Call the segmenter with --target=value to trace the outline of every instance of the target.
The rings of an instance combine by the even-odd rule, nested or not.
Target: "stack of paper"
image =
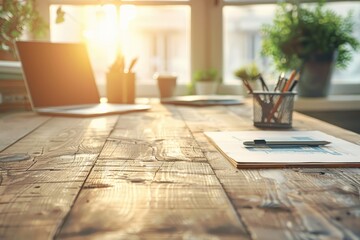
[[[226,157],[230,162],[238,168],[288,167],[290,166],[313,167],[360,167],[360,146],[329,135],[319,131],[237,131],[235,132],[205,132],[205,134]],[[256,139],[263,139],[269,141],[295,141],[304,140],[308,141],[315,140],[327,141],[332,143],[323,146],[282,147],[271,147],[267,146],[255,147],[245,147],[243,141],[251,141]]]
[[[183,105],[196,106],[205,106],[226,105],[237,105],[244,104],[244,100],[242,96],[234,95],[189,95],[185,96],[178,96],[167,98],[162,98],[160,103],[167,104]]]

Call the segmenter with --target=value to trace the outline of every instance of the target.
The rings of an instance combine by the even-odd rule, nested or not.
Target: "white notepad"
[[[201,106],[199,107],[206,106],[227,105],[237,105],[244,104],[244,99],[242,96],[234,95],[188,95],[184,96],[178,96],[167,98],[162,98],[160,103],[167,104],[181,105],[196,106]]]
[[[205,134],[226,157],[232,164],[238,168],[288,167],[289,166],[314,167],[360,167],[360,146],[324,133],[319,131],[230,131],[228,132],[205,132]],[[324,146],[310,147],[306,146],[302,147],[275,148],[269,147],[245,147],[243,141],[255,140],[253,139],[282,140],[290,141],[299,140],[322,140],[332,142]]]

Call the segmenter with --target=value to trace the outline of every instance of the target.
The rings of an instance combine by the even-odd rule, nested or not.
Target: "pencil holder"
[[[254,126],[258,127],[271,128],[291,128],[292,124],[292,117],[295,93],[291,92],[253,92],[253,118]]]
[[[135,103],[135,73],[110,72],[108,73],[107,74],[107,94],[108,102],[110,103],[131,104]]]

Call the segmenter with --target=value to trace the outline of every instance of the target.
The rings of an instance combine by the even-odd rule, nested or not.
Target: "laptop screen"
[[[99,103],[100,99],[98,91],[93,74],[90,62],[85,45],[80,43],[61,43],[39,42],[16,42],[18,52],[22,65],[26,85],[33,108],[46,107],[75,105],[94,104]]]

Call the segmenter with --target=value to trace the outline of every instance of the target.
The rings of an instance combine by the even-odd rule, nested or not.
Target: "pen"
[[[292,147],[311,146],[321,146],[326,145],[331,143],[327,141],[310,140],[306,141],[281,141],[269,141],[262,139],[256,139],[252,141],[245,141],[242,143],[246,146],[254,147],[259,146],[265,146],[284,147]]]
[[[290,91],[291,93],[297,84],[298,80],[295,79],[292,83],[289,89],[289,93]]]
[[[280,89],[281,86],[284,78],[285,74],[283,71],[279,76],[277,83],[274,89],[274,93],[275,92],[279,89]]]
[[[299,76],[296,70],[293,70],[291,73],[289,78],[282,89],[281,88],[281,92],[288,92],[291,85],[295,78]],[[282,95],[281,95],[278,100],[274,106],[271,110],[267,119],[269,123],[271,119],[278,110],[278,109],[282,102],[284,96]]]
[[[282,90],[286,84],[288,80],[289,79],[285,77],[283,78],[282,79],[280,83],[278,91],[281,92],[282,92]]]
[[[265,91],[269,91],[269,89],[265,82],[265,81],[260,73],[259,76],[258,76],[261,82],[263,90]]]
[[[128,72],[131,72],[138,59],[136,58],[132,59],[132,60],[128,69]]]

